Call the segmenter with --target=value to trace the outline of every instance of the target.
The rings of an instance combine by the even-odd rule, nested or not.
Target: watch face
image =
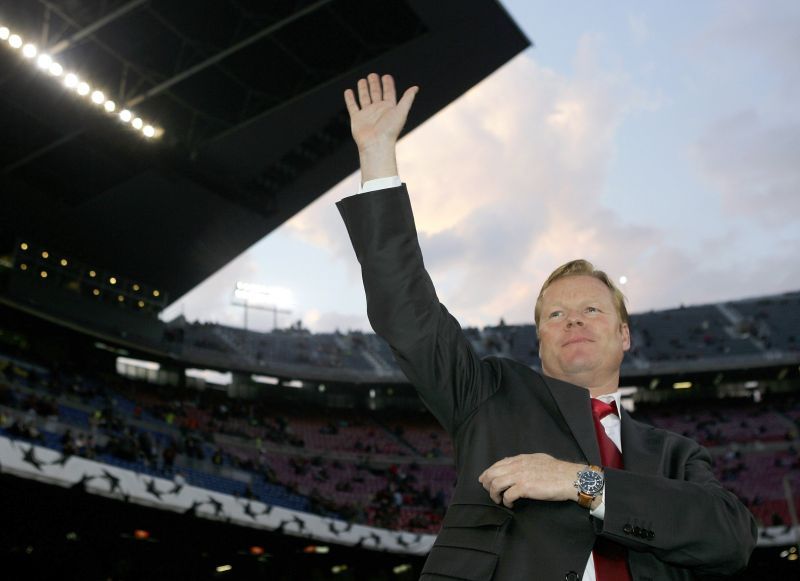
[[[578,480],[581,491],[586,494],[593,495],[599,494],[603,490],[604,479],[601,474],[592,470],[585,470],[580,472]]]

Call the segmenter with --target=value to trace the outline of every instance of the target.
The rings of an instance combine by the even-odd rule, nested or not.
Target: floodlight
[[[104,104],[104,107],[107,112],[111,113],[115,111],[116,106],[115,102],[111,100],[107,100]]]
[[[10,31],[7,27],[3,26],[4,27],[0,27],[0,40],[8,40],[10,35]]]
[[[18,49],[22,46],[23,42],[21,37],[20,36],[16,34],[12,34],[8,39],[9,44],[12,48],[17,49]]]
[[[143,122],[141,118],[135,117],[131,122],[132,126],[137,130],[142,129],[143,125]]]
[[[150,125],[145,125],[142,130],[143,134],[147,137],[149,138],[154,136],[155,134],[155,129]]]
[[[53,62],[50,66],[48,70],[48,71],[52,76],[56,76],[56,77],[60,76],[63,72],[63,68],[59,63],[55,62]]]
[[[68,88],[73,88],[77,86],[79,82],[78,76],[73,73],[68,73],[64,79],[64,85]]]
[[[38,67],[44,70],[48,70],[53,63],[52,58],[47,54],[43,53],[38,56],[36,63]]]
[[[105,98],[104,94],[100,91],[96,90],[92,92],[91,97],[92,102],[98,105],[100,105],[104,103],[105,102]]]
[[[38,51],[35,45],[28,43],[22,48],[22,53],[25,58],[31,59],[37,56]]]
[[[127,109],[123,109],[119,114],[119,118],[124,122],[126,123],[130,122],[133,116],[131,112]]]
[[[77,86],[77,93],[82,96],[84,96],[88,95],[91,89],[90,88],[89,84],[84,81],[81,81]]]

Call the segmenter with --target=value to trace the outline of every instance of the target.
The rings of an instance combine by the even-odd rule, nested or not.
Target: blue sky
[[[800,288],[800,116],[800,3],[789,0],[743,0],[687,2],[560,2],[505,0],[503,5],[535,44],[409,135],[399,145],[400,176],[409,185],[427,264],[442,300],[464,325],[530,322],[537,290],[551,269],[577,256],[589,258],[615,278],[628,276],[624,290],[632,312],[775,293]],[[280,316],[280,326],[299,320],[316,332],[368,328],[358,268],[333,202],[356,191],[359,177],[354,174],[185,296],[163,314],[167,320],[183,312],[189,319],[242,325],[243,309],[230,305],[236,280],[289,288],[293,293],[292,315]],[[250,313],[251,328],[271,329],[271,314]],[[415,79],[396,79],[403,88]]]

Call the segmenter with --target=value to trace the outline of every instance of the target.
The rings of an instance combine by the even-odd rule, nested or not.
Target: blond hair
[[[605,272],[596,269],[592,263],[583,259],[578,259],[569,262],[559,267],[553,271],[544,283],[541,289],[535,305],[535,322],[537,329],[537,336],[540,325],[541,308],[543,296],[548,287],[561,278],[584,275],[593,277],[601,281],[611,291],[614,303],[622,324],[629,324],[629,317],[625,303],[626,299],[623,294],[612,281]]]

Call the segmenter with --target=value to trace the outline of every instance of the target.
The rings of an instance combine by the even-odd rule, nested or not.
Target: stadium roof
[[[414,82],[424,87],[426,97],[417,102],[408,126],[414,129],[531,43],[495,0],[389,0],[305,0],[266,2],[254,0],[197,0],[150,2],[143,0],[0,0],[0,67],[0,124],[4,128],[0,152],[0,185],[6,201],[0,216],[0,255],[10,255],[20,240],[48,246],[77,262],[165,289],[171,303],[357,169],[341,92],[369,71],[394,72],[401,86]],[[164,134],[149,138],[118,118],[123,108]],[[72,88],[64,86],[67,72],[76,73]],[[103,108],[108,100],[115,102],[113,113]],[[22,38],[15,49],[10,34]]]

